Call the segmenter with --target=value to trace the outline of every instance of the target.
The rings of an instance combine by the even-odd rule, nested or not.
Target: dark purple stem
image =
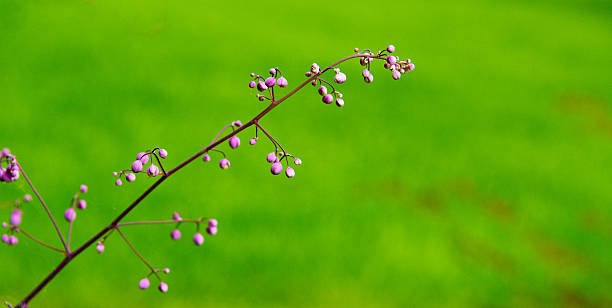
[[[335,66],[350,59],[361,57],[367,57],[383,59],[379,56],[356,54],[340,60],[327,67],[317,74],[314,74],[305,81],[290,92],[278,100],[274,101],[266,108],[245,124],[220,139],[213,142],[208,146],[187,159],[173,169],[169,171],[163,176],[155,182],[141,195],[131,204],[118,215],[109,225],[104,228],[73,252],[68,252],[66,256],[47,277],[28,294],[20,303],[17,307],[26,307],[28,302],[34,297],[68,264],[77,256],[103,236],[108,232],[116,228],[119,222],[128,214],[145,198],[169,177],[193,161],[218,145],[251,126],[256,124],[258,121],[281,103],[289,98],[313,80]],[[63,238],[48,209],[37,192],[28,180],[28,182],[36,194],[43,204],[55,226],[58,233],[65,247],[67,248]],[[27,179],[22,169],[23,176]]]

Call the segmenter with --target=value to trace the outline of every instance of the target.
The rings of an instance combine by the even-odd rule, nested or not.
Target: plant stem
[[[59,252],[63,254],[66,254],[66,251],[63,250],[55,247],[42,241],[38,239],[26,232],[22,229],[18,227],[15,227],[15,231],[16,231],[23,234],[29,238],[42,245],[49,248]]]

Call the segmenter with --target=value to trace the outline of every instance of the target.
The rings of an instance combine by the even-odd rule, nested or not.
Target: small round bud
[[[163,292],[161,293],[166,293],[168,290],[168,285],[165,283],[163,282],[162,281],[158,287],[159,291]]]
[[[272,152],[268,154],[266,159],[267,159],[268,162],[271,163],[275,162],[277,158],[274,152]]]
[[[8,224],[6,222],[2,222],[2,227],[4,228],[8,227]]]
[[[240,127],[242,126],[242,122],[239,120],[235,120],[237,121],[233,121],[232,124],[233,126]]]
[[[311,72],[315,74],[319,73],[320,72],[320,68],[318,64],[317,63],[313,63],[311,66]]]
[[[283,167],[281,163],[279,162],[275,162],[271,167],[271,172],[273,175],[277,175],[281,173],[283,169]]]
[[[8,243],[9,236],[7,235],[9,234],[3,234],[1,238],[1,241],[7,243]]]
[[[211,235],[216,235],[217,231],[217,227],[213,226],[209,226],[206,228],[206,232]]]
[[[265,82],[263,81],[259,81],[257,84],[257,88],[259,91],[263,91],[267,90],[268,87],[267,87]]]
[[[409,71],[413,71],[415,69],[415,65],[413,63],[409,63],[408,65],[408,69]]]
[[[181,234],[180,230],[176,229],[175,228],[172,232],[171,230],[171,237],[173,240],[177,240],[180,239],[181,235]]]
[[[126,176],[126,180],[129,182],[134,182],[136,178],[135,174],[133,173],[127,173]]]
[[[289,167],[287,167],[285,171],[286,176],[289,178],[293,178],[295,176],[295,172],[293,168]]]
[[[287,79],[285,77],[281,77],[277,80],[277,84],[281,87],[283,87],[281,88],[287,87],[288,83]]]
[[[139,160],[143,163],[141,164],[146,164],[149,160],[149,155],[145,152],[140,152],[137,156],[137,160]]]
[[[173,220],[176,221],[181,221],[182,219],[182,218],[178,212],[174,212],[172,216]]]
[[[170,273],[170,269],[168,268],[164,268],[163,271],[164,273],[169,274]]]
[[[356,54],[359,50],[356,46],[353,50]]]
[[[369,83],[373,82],[373,78],[374,78],[372,74],[368,74],[370,75],[364,77],[364,81],[367,83]]]
[[[211,161],[211,158],[209,154],[205,154],[202,156],[202,160],[205,162],[207,162]]]
[[[339,97],[336,101],[336,105],[339,107],[343,107],[344,105],[344,100],[340,98]]]
[[[409,57],[406,61],[407,63],[411,63],[411,59]]]
[[[255,73],[250,73],[250,76],[253,77],[255,76]]]
[[[219,164],[220,168],[224,169],[228,169],[230,166],[230,161],[228,159],[224,158],[220,160]]]
[[[86,207],[86,201],[81,199],[81,200],[78,201],[77,206],[79,209],[84,210]]]
[[[273,75],[276,73],[276,69],[275,68],[271,68],[269,71],[270,74]]]
[[[259,95],[258,93],[257,97],[259,101],[263,101],[267,98],[263,95]]]
[[[10,150],[7,148],[3,148],[0,153],[0,157],[2,157],[9,156],[10,154]]]
[[[273,77],[268,77],[265,81],[266,86],[269,87],[274,87],[272,86],[276,85],[276,79]]]
[[[123,184],[121,180],[122,179],[118,179],[115,181],[115,185],[117,186],[121,186]]]
[[[150,284],[150,282],[148,278],[144,278],[139,281],[139,288],[143,290],[149,288]]]
[[[395,52],[395,46],[393,45],[388,45],[386,49],[389,53],[391,53]]]
[[[118,172],[113,172],[113,176],[117,176],[118,174]]]
[[[327,88],[324,86],[320,86],[318,90],[318,93],[323,96],[327,94]]]
[[[102,242],[97,242],[96,249],[99,254],[102,254],[104,252],[105,248],[105,247]]]
[[[401,74],[405,74],[406,72],[407,71],[403,68],[402,68],[399,70]]]
[[[32,196],[28,194],[26,194],[23,199],[25,202],[31,202],[32,200]]]
[[[8,237],[7,242],[8,245],[13,246],[18,244],[18,238],[14,235],[12,235]]]
[[[368,69],[365,69],[362,71],[362,75],[364,78],[370,75],[370,73]]]
[[[168,151],[164,149],[160,149],[159,152],[159,156],[162,158],[166,158],[168,154],[167,152]]]
[[[306,77],[310,77],[314,75],[312,72],[306,72],[305,75]]]
[[[20,209],[13,209],[10,216],[10,223],[14,226],[18,226],[21,224],[22,220],[22,210]]]
[[[202,234],[200,233],[196,233],[193,238],[195,245],[200,246],[204,243],[204,238]]]
[[[317,86],[317,80],[315,79],[316,80],[312,80],[311,84],[314,86]]]
[[[299,158],[295,158],[294,163],[296,165],[301,165],[302,163],[301,159]]]
[[[208,226],[212,226],[217,227],[218,225],[218,221],[215,219],[209,219],[208,222]]]
[[[332,95],[330,94],[326,94],[328,95],[323,96],[322,100],[325,104],[329,104],[333,102],[334,99]]]
[[[401,78],[401,73],[399,71],[395,70],[392,73],[392,78],[395,80],[397,80]]]
[[[137,160],[135,161],[134,161],[131,167],[132,171],[137,173],[142,171],[143,169],[143,164],[141,160]]]
[[[384,68],[387,69],[391,69],[391,65],[389,63],[385,62],[384,64]]]
[[[89,188],[85,185],[80,185],[80,192],[85,193],[87,193],[88,189]]]
[[[362,66],[366,66],[367,64],[367,59],[366,57],[362,57],[361,59],[360,57],[360,63]]]
[[[76,216],[76,210],[75,212],[74,208],[69,208],[65,211],[64,215],[64,219],[65,217],[66,221],[71,222],[75,220]]]
[[[345,82],[347,78],[345,74],[340,72],[335,75],[334,80],[336,83],[341,84]]]
[[[251,145],[255,145],[257,140],[256,138],[253,138],[249,140],[249,144]]]
[[[254,81],[250,81],[249,83],[249,87],[251,88],[255,88],[256,86],[256,82]]]
[[[233,149],[237,148],[240,144],[240,140],[239,137],[235,136],[232,136],[229,140],[229,144],[232,149]]]
[[[159,168],[155,165],[151,164],[147,169],[147,173],[150,177],[154,177],[158,175],[159,171]]]

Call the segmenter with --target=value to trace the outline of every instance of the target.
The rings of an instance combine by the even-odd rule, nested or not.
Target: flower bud
[[[228,169],[230,166],[230,161],[228,159],[224,158],[222,159],[221,159],[219,163],[220,167],[220,168],[224,169]]]
[[[171,237],[173,240],[177,240],[180,239],[181,235],[181,234],[180,230],[176,229],[175,228],[172,232],[171,230]]]
[[[104,252],[105,248],[105,247],[102,242],[97,242],[96,249],[99,254],[102,254]]]
[[[167,152],[168,151],[164,149],[160,149],[159,152],[158,151],[160,157],[162,158],[166,158],[168,154]]]
[[[168,268],[164,268],[163,271],[164,273],[169,274],[170,273],[170,269]]]
[[[275,162],[277,158],[274,152],[272,152],[268,154],[266,159],[267,159],[268,162],[271,163]]]
[[[17,245],[18,241],[18,238],[14,235],[12,235],[8,237],[7,244],[11,246]]]
[[[147,173],[150,177],[154,177],[158,175],[159,171],[159,168],[155,165],[151,164],[147,169]]]
[[[369,75],[364,77],[364,81],[367,83],[369,83],[373,82],[373,76],[374,75],[370,74]]]
[[[86,201],[81,199],[81,200],[78,201],[77,206],[79,209],[84,210],[86,207]]]
[[[296,165],[301,165],[302,163],[301,159],[299,158],[295,158],[294,163]]]
[[[69,208],[65,211],[64,216],[66,220],[66,221],[71,222],[75,220],[76,216],[76,210],[75,212],[74,208]]]
[[[276,73],[276,69],[275,68],[271,68],[269,71],[270,74],[273,75]]]
[[[80,187],[80,191],[83,193],[87,193],[88,189],[89,188],[85,185],[81,185]]]
[[[408,65],[408,69],[409,71],[413,71],[415,69],[415,65],[413,63],[409,63]]]
[[[399,71],[395,70],[392,72],[392,76],[394,80],[396,80],[400,79],[401,75],[401,73]]]
[[[287,79],[285,77],[281,77],[277,80],[277,84],[281,87],[283,87],[281,88],[287,87],[288,83]]]
[[[264,81],[259,81],[257,84],[257,88],[259,91],[263,91],[267,90],[268,87],[266,85]]]
[[[178,212],[174,212],[172,216],[173,220],[176,221],[181,221],[182,219],[182,218]]]
[[[239,120],[234,121],[232,122],[232,126],[240,127],[242,126],[242,122]]]
[[[143,169],[143,164],[141,160],[137,160],[135,161],[134,161],[131,167],[132,171],[137,173],[142,171]]]
[[[320,72],[320,68],[318,64],[317,63],[313,63],[311,66],[311,72],[315,74],[319,73]]]
[[[276,85],[276,79],[273,77],[268,77],[265,81],[266,86],[269,87],[274,87],[272,86]]]
[[[339,107],[343,107],[344,105],[344,100],[340,98],[339,97],[336,101],[336,105]]]
[[[276,162],[272,165],[271,169],[271,173],[274,175],[277,175],[281,173],[283,169],[283,167],[281,163],[280,162]]]
[[[1,241],[7,243],[8,243],[9,236],[7,235],[9,234],[3,234],[1,238]]]
[[[117,179],[115,182],[116,186],[121,186],[122,184],[122,183],[121,179]]]
[[[388,45],[386,49],[389,53],[391,53],[395,52],[395,46],[393,45]]]
[[[326,87],[322,85],[322,86],[319,87],[318,92],[319,94],[323,96],[327,94],[327,89]]]
[[[206,228],[206,232],[211,235],[216,235],[217,231],[217,227],[213,226],[209,226]]]
[[[7,148],[3,148],[0,153],[0,157],[2,157],[9,156],[10,154],[10,150]]]
[[[10,218],[10,222],[13,226],[17,226],[21,224],[22,220],[22,210],[20,209],[14,209],[11,213]]]
[[[146,164],[149,160],[149,155],[145,152],[140,152],[137,156],[137,160],[140,160],[142,164]]]
[[[149,288],[150,284],[150,280],[149,282],[148,278],[144,278],[139,281],[139,288],[143,290]]]
[[[208,226],[212,226],[217,227],[218,225],[218,221],[215,219],[209,219],[208,222]]]
[[[229,144],[232,149],[233,149],[237,148],[240,144],[240,140],[239,137],[235,136],[232,136],[229,140]]]
[[[249,87],[251,88],[255,88],[256,86],[256,82],[254,81],[250,81],[249,83]]]
[[[368,69],[365,69],[362,71],[362,75],[364,78],[370,75],[370,73]]]
[[[345,74],[340,72],[335,75],[334,80],[336,83],[341,84],[345,82],[347,78]]]
[[[323,96],[322,101],[326,104],[330,104],[334,99],[332,95],[330,94],[326,94],[328,95]]]
[[[163,282],[162,281],[158,287],[159,291],[163,292],[161,293],[166,293],[168,290],[168,285],[165,283]]]
[[[293,168],[289,167],[287,167],[285,171],[286,176],[289,178],[293,178],[295,176],[295,172]]]
[[[367,60],[366,60],[367,58],[366,57],[362,57],[361,59],[360,57],[360,63],[362,66],[366,66],[367,64]]]
[[[126,180],[129,182],[134,182],[136,177],[134,173],[127,173],[126,176]]]
[[[205,154],[202,156],[202,160],[205,162],[207,162],[211,161],[211,158],[209,154]]]
[[[200,233],[196,233],[193,238],[195,245],[200,246],[204,243],[204,238],[202,234]]]
[[[249,140],[249,144],[251,145],[255,145],[257,140],[257,138],[253,138]]]

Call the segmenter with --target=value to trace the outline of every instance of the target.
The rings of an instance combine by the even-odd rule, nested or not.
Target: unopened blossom
[[[387,62],[391,65],[395,65],[397,62],[397,58],[394,56],[390,56],[392,55],[388,56],[386,60],[387,60]]]
[[[158,175],[159,173],[159,168],[155,165],[151,164],[147,169],[147,174],[152,177],[154,177]]]
[[[96,249],[99,254],[102,254],[104,252],[105,248],[105,247],[102,242],[97,242]]]
[[[283,87],[281,88],[287,87],[288,83],[287,79],[285,77],[281,77],[277,80],[277,84],[281,87]]]
[[[220,168],[224,169],[228,169],[230,166],[230,161],[228,159],[224,158],[220,160],[219,164]]]
[[[344,100],[340,98],[339,97],[336,101],[336,105],[339,107],[343,107],[344,105]]]
[[[301,159],[299,158],[295,158],[294,160],[294,164],[297,165],[301,165],[302,163]]]
[[[117,186],[121,186],[123,184],[121,180],[122,179],[118,179],[115,181],[115,185]]]
[[[215,219],[209,219],[208,222],[208,226],[212,226],[217,227],[218,225],[218,221]]]
[[[334,77],[334,81],[339,84],[341,84],[345,82],[347,78],[345,74],[341,72],[338,72]]]
[[[168,285],[166,283],[162,282],[161,282],[159,286],[158,285],[158,289],[163,293],[166,293],[168,290]]]
[[[317,63],[313,63],[311,66],[311,72],[315,74],[319,73],[320,72],[320,68],[318,64]]]
[[[3,234],[1,237],[1,241],[5,243],[8,243],[9,238],[8,234]]]
[[[400,79],[401,75],[401,73],[399,71],[395,70],[392,72],[392,76],[394,80],[396,80]]]
[[[167,152],[168,151],[164,149],[160,149],[159,152],[160,157],[162,158],[166,158],[168,154]]]
[[[217,227],[215,226],[209,226],[206,228],[206,232],[211,235],[216,235],[217,231]]]
[[[168,268],[164,268],[163,271],[164,273],[169,274],[170,273],[170,269]]]
[[[205,154],[202,156],[202,160],[205,162],[207,162],[211,161],[211,158],[209,154]]]
[[[3,148],[0,152],[0,158],[2,157],[9,156],[10,154],[10,150],[7,148]]]
[[[136,178],[135,174],[133,173],[127,173],[126,176],[126,180],[129,182],[134,182]]]
[[[254,81],[250,81],[249,83],[249,87],[251,88],[255,88],[256,86],[256,82]]]
[[[143,169],[143,165],[141,160],[137,160],[135,161],[134,161],[131,167],[132,171],[135,172],[141,172]]]
[[[287,167],[285,173],[288,178],[293,178],[295,176],[295,172],[293,168],[289,167]]]
[[[181,234],[180,230],[176,229],[175,229],[171,231],[171,238],[174,240],[176,240],[180,239],[181,235]]]
[[[137,156],[137,160],[139,160],[143,163],[141,164],[146,164],[149,160],[149,155],[145,152],[139,152]]]
[[[268,154],[266,159],[267,159],[268,162],[271,163],[275,162],[277,159],[277,158],[274,152],[272,152]]]
[[[69,222],[71,222],[75,220],[77,214],[73,207],[69,208],[64,212],[64,218]]]
[[[255,145],[257,141],[257,138],[256,137],[251,139],[250,138],[249,143],[251,145]]]
[[[78,201],[77,206],[78,208],[82,210],[86,208],[86,201],[81,199],[81,200]]]
[[[80,192],[85,193],[87,193],[88,189],[89,188],[85,185],[80,185]]]
[[[10,223],[14,226],[18,226],[21,224],[22,220],[22,210],[20,209],[15,209],[11,212],[10,219]]]
[[[334,99],[332,95],[330,94],[326,94],[328,95],[323,96],[322,100],[325,104],[329,104],[333,102]]]
[[[277,175],[281,173],[283,169],[283,167],[281,163],[279,162],[275,162],[271,167],[271,172],[273,175]]]
[[[173,220],[176,221],[181,221],[182,219],[182,218],[178,212],[174,212],[172,216]]]
[[[240,140],[239,137],[235,136],[231,136],[233,137],[230,137],[229,142],[230,147],[233,149],[237,148],[240,144]]]
[[[144,278],[139,281],[139,288],[144,290],[145,289],[149,288],[150,284],[150,282],[148,278]]]
[[[18,238],[14,235],[12,235],[8,237],[7,244],[11,246],[17,245],[18,243]]]
[[[266,85],[264,81],[259,81],[257,84],[257,88],[259,91],[263,91],[267,90],[268,87]]]
[[[202,234],[198,232],[194,235],[193,240],[195,244],[195,245],[200,246],[204,243],[204,238]]]
[[[320,86],[318,90],[318,93],[323,96],[327,94],[328,92],[327,93],[327,88],[324,86]]]
[[[395,52],[395,46],[393,45],[388,45],[386,49],[389,53],[391,53]]]
[[[413,71],[415,67],[415,64],[411,63],[408,64],[408,69],[409,71]]]
[[[243,125],[241,121],[239,120],[234,121],[232,122],[232,126],[241,127]]]
[[[269,77],[265,79],[265,83],[267,87],[274,87],[272,86],[276,85],[276,79],[273,77]]]

